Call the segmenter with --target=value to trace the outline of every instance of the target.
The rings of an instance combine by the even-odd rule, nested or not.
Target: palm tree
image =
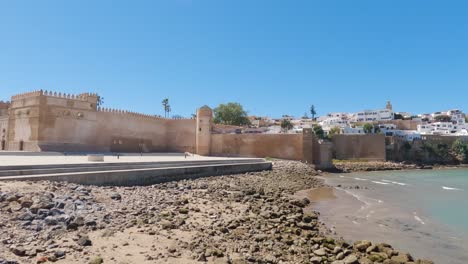
[[[315,118],[316,113],[317,115],[315,108],[315,107],[316,106],[312,105],[311,104],[310,111],[313,121]]]
[[[169,99],[167,98],[166,98],[162,100],[162,104],[164,109],[165,115],[165,117],[166,119],[170,111]]]
[[[97,107],[101,107],[104,103],[104,97],[98,95],[97,98]]]

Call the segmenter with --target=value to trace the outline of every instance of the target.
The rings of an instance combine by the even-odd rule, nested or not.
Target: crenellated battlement
[[[132,117],[137,117],[146,119],[157,120],[174,120],[172,119],[146,114],[128,111],[119,109],[105,108],[98,107],[97,110],[98,112],[102,112],[111,113],[129,116]],[[180,120],[190,120],[188,119],[177,119]]]
[[[15,95],[11,97],[11,99],[12,101],[17,100],[29,98],[33,97],[37,97],[43,95],[43,91],[41,90],[35,90],[37,91],[28,92]]]
[[[51,91],[44,91],[43,94],[44,96],[61,98],[73,100],[87,101],[89,97],[97,97],[99,96],[95,93],[85,93],[77,95],[72,94],[68,94],[59,92]]]
[[[10,106],[12,104],[8,101],[4,102],[6,101],[0,101],[0,109],[8,109]]]
[[[99,96],[95,93],[84,93],[77,95],[58,92],[54,91],[41,90],[37,90],[35,91],[18,94],[11,97],[12,101],[17,100],[19,100],[33,97],[44,96],[60,98],[69,99],[74,100],[87,101],[89,97],[93,97],[97,98]]]

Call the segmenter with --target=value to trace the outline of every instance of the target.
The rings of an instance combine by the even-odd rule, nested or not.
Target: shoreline
[[[455,169],[463,169],[468,168],[468,164],[448,165],[443,165],[437,164],[433,165],[427,164],[420,165],[414,164],[408,164],[400,162],[382,161],[333,161],[336,168],[336,171],[323,172],[329,174],[345,173],[364,172],[387,171],[395,171],[428,170]]]
[[[273,170],[269,171],[195,179],[147,186],[123,187],[102,187],[52,182],[0,182],[0,224],[0,235],[7,238],[0,246],[0,260],[10,260],[19,263],[43,263],[54,261],[61,263],[119,263],[276,263],[326,262],[336,264],[368,264],[378,260],[400,261],[397,263],[410,263],[429,264],[434,262],[422,260],[413,261],[411,255],[395,249],[386,243],[374,244],[368,241],[347,242],[334,235],[326,227],[320,214],[308,208],[312,201],[294,196],[300,190],[327,187],[317,171],[307,164],[293,161],[275,160]]]
[[[321,213],[321,218],[325,225],[347,240],[369,238],[390,242],[400,248],[407,248],[419,257],[424,256],[434,260],[438,263],[466,263],[467,256],[462,253],[467,249],[462,249],[464,244],[460,241],[466,240],[466,231],[458,237],[456,227],[450,226],[435,219],[426,212],[414,209],[423,209],[415,204],[407,206],[404,202],[405,197],[393,199],[401,195],[397,190],[404,192],[414,189],[414,182],[408,182],[412,186],[409,190],[405,180],[401,181],[390,178],[378,177],[373,181],[371,175],[388,175],[392,175],[392,171],[352,171],[351,175],[335,173],[326,173],[322,174],[325,184],[334,190],[335,199],[329,200],[326,196],[316,202],[315,209]],[[448,170],[467,169],[467,166],[443,166],[434,168],[433,170]],[[396,170],[394,175],[403,175],[414,170]],[[421,237],[425,238],[424,243],[417,242]],[[424,174],[423,170],[415,170],[419,173]],[[452,262],[448,261],[443,258],[449,258]],[[462,248],[457,250],[459,244]],[[409,231],[404,231],[407,227]],[[435,186],[440,189],[439,185]]]

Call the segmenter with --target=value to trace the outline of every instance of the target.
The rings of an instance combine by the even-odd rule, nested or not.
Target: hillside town
[[[274,118],[250,116],[251,127],[237,130],[237,133],[302,133],[303,128],[309,128],[320,127],[323,131],[325,137],[330,137],[336,134],[354,135],[365,134],[382,134],[386,136],[392,136],[401,138],[408,141],[420,140],[422,136],[427,135],[454,136],[468,136],[468,116],[460,110],[456,109],[431,113],[427,113],[414,115],[407,112],[394,112],[391,102],[387,102],[386,107],[382,109],[366,110],[354,113],[340,112],[335,112],[314,118],[310,118],[306,115],[300,118],[296,118],[286,115],[280,118]],[[292,125],[287,130],[282,123],[285,120]]]

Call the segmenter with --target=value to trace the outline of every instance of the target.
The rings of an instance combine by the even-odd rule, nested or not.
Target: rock
[[[33,202],[31,198],[29,197],[23,197],[18,200],[20,204],[22,207],[23,208],[28,208],[32,206],[33,204]]]
[[[355,264],[359,263],[357,258],[356,255],[352,254],[353,255],[350,255],[343,260],[344,263],[347,264]]]
[[[337,254],[336,257],[337,260],[342,260],[346,257],[345,256],[343,252],[341,252]]]
[[[434,262],[433,261],[425,260],[418,260],[414,263],[419,264],[434,264]]]
[[[385,253],[381,253],[373,252],[368,256],[368,259],[374,262],[382,262],[388,258],[388,257]]]
[[[320,249],[314,251],[313,253],[317,256],[325,256],[327,254],[324,248],[320,248]]]
[[[373,264],[375,263],[368,258],[364,257],[362,257],[359,261],[360,264]]]
[[[165,230],[171,229],[175,229],[176,227],[173,223],[167,220],[162,220],[160,224],[162,229],[167,229]]]
[[[189,212],[190,211],[186,208],[180,208],[179,211],[180,214],[188,214]]]
[[[66,251],[58,250],[54,252],[54,256],[59,259],[62,258],[64,258],[66,254],[65,252]]]
[[[34,220],[36,216],[35,215],[28,211],[22,214],[17,217],[17,220],[24,221],[30,221]]]
[[[411,255],[402,253],[399,253],[398,255],[391,257],[391,260],[401,263],[404,263],[413,261],[413,259]]]
[[[102,257],[98,256],[99,257],[95,257],[88,263],[91,264],[100,264],[104,263],[104,261]]]
[[[45,218],[44,221],[47,225],[57,225],[58,223],[58,221],[56,217],[52,216],[49,216]]]
[[[14,246],[10,248],[10,251],[14,254],[21,257],[26,255],[26,249],[24,247],[18,246]]]
[[[118,193],[112,193],[110,197],[112,200],[116,200],[120,201],[122,198],[120,194]]]
[[[36,262],[37,264],[44,263],[48,262],[48,258],[44,256],[39,256],[36,260]],[[1,264],[1,261],[0,263]]]
[[[355,249],[361,252],[365,252],[367,249],[368,248],[372,245],[370,241],[362,240],[364,241],[358,241],[354,243],[354,249]]]
[[[368,254],[372,252],[378,252],[379,250],[377,246],[375,245],[373,245],[371,246],[366,249],[366,253]]]
[[[202,255],[201,253],[197,259],[197,261],[204,262],[205,262],[207,261],[206,257],[204,253],[202,253]]]
[[[310,262],[313,264],[320,264],[322,262],[322,258],[320,257],[314,257],[310,259]]]
[[[78,239],[77,244],[81,246],[90,246],[92,245],[92,241],[90,240],[88,236],[84,235],[85,236],[82,236]]]

